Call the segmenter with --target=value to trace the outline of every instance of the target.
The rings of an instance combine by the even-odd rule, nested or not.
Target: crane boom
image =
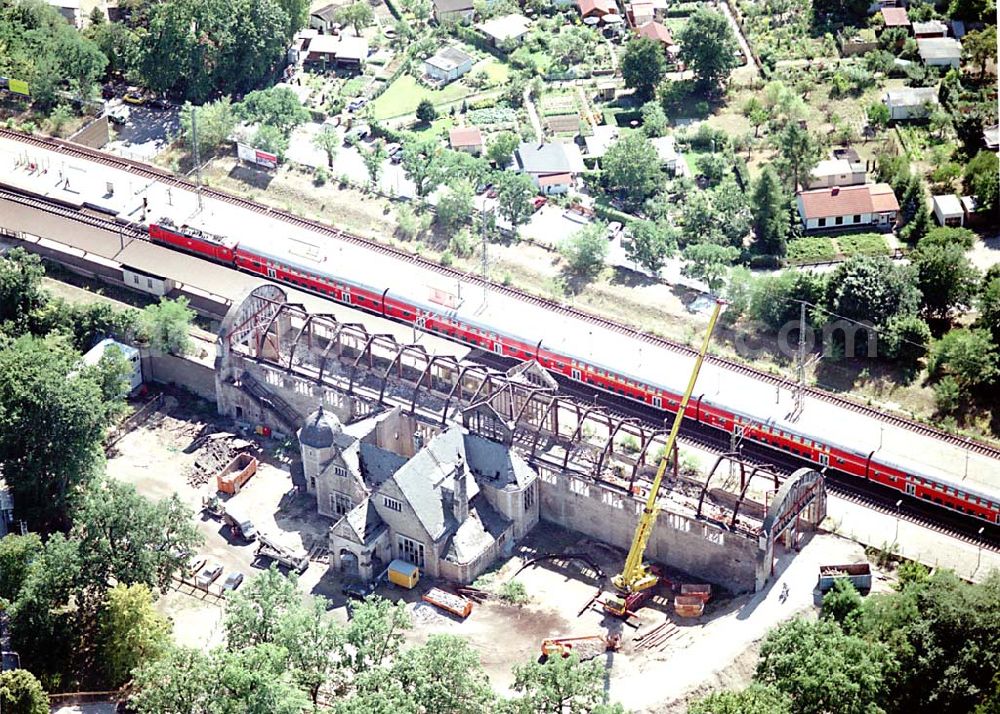
[[[712,334],[723,305],[723,301],[717,301],[710,319],[701,348],[698,354],[686,389],[678,408],[654,479],[650,487],[648,497],[633,538],[622,572],[611,580],[616,588],[625,597],[655,586],[659,581],[659,577],[643,564],[643,556],[659,510],[656,502],[661,483],[665,474],[668,461],[681,426],[684,415],[710,344]],[[611,601],[608,608],[618,614],[624,614],[627,609],[625,601]]]

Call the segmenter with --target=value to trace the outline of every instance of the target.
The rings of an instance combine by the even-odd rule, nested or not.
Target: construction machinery
[[[309,562],[308,554],[303,550],[296,550],[284,545],[273,537],[263,533],[258,533],[257,555],[269,558],[301,574],[308,568]]]
[[[615,651],[619,649],[621,640],[620,635],[614,634],[609,636],[597,635],[568,638],[552,638],[543,640],[541,647],[541,653],[544,658],[559,656],[565,658],[576,652],[581,661],[593,658],[607,651]]]
[[[620,617],[627,617],[638,609],[652,595],[655,588],[661,581],[661,576],[656,570],[643,562],[644,554],[658,514],[657,498],[685,413],[710,344],[712,334],[723,306],[722,300],[716,302],[709,321],[701,348],[698,354],[685,391],[679,405],[654,479],[650,487],[645,506],[638,523],[622,572],[611,579],[618,596],[607,597],[602,603],[606,611]]]

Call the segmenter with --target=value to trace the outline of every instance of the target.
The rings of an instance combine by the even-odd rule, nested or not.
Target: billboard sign
[[[28,83],[26,81],[14,79],[8,79],[8,87],[11,92],[28,96],[30,95]]]
[[[247,145],[241,143],[237,143],[237,153],[239,159],[245,161],[271,169],[277,168],[278,162],[278,157],[274,154],[255,149]]]

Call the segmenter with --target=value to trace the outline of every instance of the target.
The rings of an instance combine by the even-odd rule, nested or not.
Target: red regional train
[[[177,226],[169,219],[162,219],[148,226],[152,241],[355,306],[379,316],[419,325],[422,329],[508,357],[538,360],[542,365],[575,380],[668,411],[675,411],[680,399],[679,393],[658,385],[649,385],[549,350],[491,326],[465,317],[443,316],[441,307],[391,294],[388,288],[382,290],[313,266],[306,266],[240,245],[238,241],[187,226]],[[957,482],[916,473],[876,456],[876,451],[860,453],[840,445],[789,430],[788,426],[774,427],[754,417],[699,397],[687,412],[694,421],[731,433],[742,429],[744,438],[796,455],[817,464],[873,482],[961,514],[993,524],[1000,524],[1000,495],[990,495]]]

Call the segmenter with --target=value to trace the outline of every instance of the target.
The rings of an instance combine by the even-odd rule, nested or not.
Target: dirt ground
[[[530,602],[518,607],[492,598],[478,604],[464,621],[441,612],[419,599],[435,583],[425,578],[414,591],[382,585],[377,594],[408,603],[414,626],[407,638],[412,645],[424,642],[431,633],[446,632],[465,637],[478,652],[495,689],[508,693],[513,683],[512,667],[538,659],[545,638],[621,635],[620,651],[597,654],[608,670],[607,687],[611,698],[638,712],[682,712],[689,697],[705,694],[715,688],[742,686],[752,675],[758,643],[770,627],[797,613],[815,613],[813,589],[818,563],[851,562],[864,558],[861,546],[833,535],[812,535],[797,556],[778,553],[773,581],[765,592],[735,597],[718,591],[700,618],[684,619],[673,614],[668,592],[657,594],[630,624],[604,614],[595,598],[621,566],[624,553],[597,541],[543,522],[476,585],[491,590],[513,578],[523,584]],[[197,513],[203,496],[215,490],[210,485],[192,486],[185,477],[191,464],[204,454],[192,446],[199,437],[233,428],[215,415],[211,404],[176,393],[166,398],[163,408],[145,424],[122,438],[109,458],[107,471],[113,477],[132,483],[145,495],[158,499],[175,493]],[[338,573],[331,572],[314,546],[324,547],[331,520],[316,514],[314,500],[294,489],[296,466],[291,445],[263,440],[259,471],[233,499],[247,510],[258,529],[292,545],[314,550],[318,557],[298,580],[301,591],[328,598],[333,615],[345,621],[348,615]],[[222,643],[222,601],[215,586],[207,593],[180,584],[159,599],[160,609],[172,619],[178,643],[205,648]],[[237,570],[252,578],[269,563],[255,561],[255,545],[235,542],[220,522],[200,513],[194,518],[206,540],[198,555],[221,562],[225,574]],[[652,646],[643,646],[641,636],[669,620],[670,637]],[[667,572],[674,582],[698,582],[680,573]],[[790,596],[782,602],[778,594],[783,583],[789,583]],[[600,572],[572,555],[583,553]],[[556,557],[522,567],[544,554]]]

